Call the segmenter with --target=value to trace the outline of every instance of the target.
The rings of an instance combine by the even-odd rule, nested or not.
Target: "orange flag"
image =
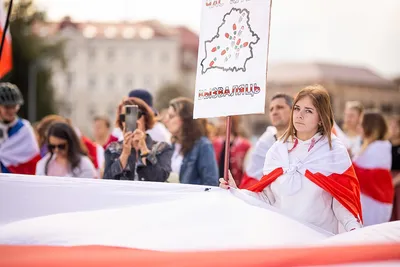
[[[4,41],[1,57],[0,64],[0,78],[1,78],[9,72],[11,71],[12,67],[12,52],[11,39],[11,35],[9,34],[9,30],[7,30],[6,37]],[[4,8],[4,4],[2,0],[0,0],[0,39],[3,34],[5,29],[4,28],[6,20],[6,13]]]

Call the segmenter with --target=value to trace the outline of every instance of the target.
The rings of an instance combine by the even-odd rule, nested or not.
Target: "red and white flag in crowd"
[[[359,156],[354,159],[354,167],[360,184],[362,205],[364,222],[365,226],[387,222],[390,220],[394,195],[394,188],[390,171],[392,159],[391,158],[391,145],[389,141],[375,141],[368,146]]]
[[[296,221],[266,206],[257,206],[259,201],[238,191],[228,191],[213,187],[178,184],[87,179],[48,177],[0,174],[0,203],[12,203],[12,205],[0,205],[0,266],[86,266],[192,266],[375,266],[400,266],[400,222],[380,224],[333,236],[329,233]]]
[[[289,152],[286,143],[279,141],[272,146],[266,155],[266,159],[263,172],[264,175],[260,182],[247,189],[254,192],[260,192],[284,173],[292,172],[296,175],[302,175],[329,193],[349,211],[357,218],[362,221],[359,184],[350,157],[342,157],[346,149],[336,136],[332,135],[332,149],[325,145],[329,139],[320,137],[316,141],[312,141],[307,157],[298,162],[294,168],[289,166],[288,163]],[[287,179],[281,182],[289,184],[287,193],[298,189],[301,185],[301,179]],[[295,138],[292,150],[298,143]]]
[[[11,36],[8,29],[6,32],[6,36],[1,53],[0,68],[0,78],[1,78],[6,74],[11,71],[12,67],[12,55]],[[3,1],[1,0],[0,1],[0,37],[2,36],[5,30],[4,28],[6,20],[6,14]]]
[[[1,166],[0,173],[32,174],[35,174],[36,164],[40,159],[39,149],[32,126],[26,120],[18,119],[16,123],[8,130],[7,142],[4,142],[0,147],[0,164]]]

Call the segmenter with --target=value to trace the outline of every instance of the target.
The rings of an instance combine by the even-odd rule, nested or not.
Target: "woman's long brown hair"
[[[364,113],[362,121],[362,126],[365,138],[360,152],[361,154],[365,150],[368,145],[374,141],[381,140],[387,140],[389,131],[388,125],[385,119],[379,110],[369,110]]]
[[[49,128],[55,123],[66,123],[72,127],[72,121],[67,118],[65,118],[59,115],[47,115],[39,122],[36,129],[39,139],[39,147],[42,148],[42,147],[47,141]],[[81,138],[80,140],[80,144],[82,152],[86,155],[93,161],[92,157],[88,154],[88,149],[82,140]]]
[[[319,85],[312,85],[304,88],[298,93],[294,100],[293,107],[296,105],[299,100],[307,96],[311,98],[312,102],[316,109],[321,121],[322,126],[318,128],[318,132],[327,137],[329,145],[332,150],[332,142],[331,133],[334,121],[334,117],[329,95],[327,91],[323,86]],[[292,107],[289,126],[282,138],[285,143],[289,138],[296,138],[296,131],[293,120],[293,114],[294,110]]]
[[[207,134],[206,129],[206,120],[202,119],[193,120],[193,112],[194,106],[193,101],[187,98],[183,97],[179,97],[174,99],[170,101],[170,105],[181,119],[182,121],[182,126],[180,136],[175,136],[174,138],[179,140],[182,146],[182,154],[185,155],[192,149],[196,141]]]

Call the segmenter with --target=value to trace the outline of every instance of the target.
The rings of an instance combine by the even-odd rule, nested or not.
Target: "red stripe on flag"
[[[125,267],[129,266],[142,267],[174,266],[179,267],[188,266],[192,267],[209,266],[231,267],[246,266],[321,266],[358,263],[370,263],[395,260],[400,260],[400,243],[394,244],[377,244],[358,246],[343,246],[321,247],[274,249],[259,250],[183,252],[163,252],[113,247],[97,246],[58,247],[50,246],[0,246],[0,266],[15,267],[72,267],[99,267],[112,266]]]
[[[276,179],[284,173],[283,170],[284,169],[280,167],[275,169],[266,175],[263,176],[262,179],[252,186],[247,189],[254,192],[262,192],[264,189],[266,187],[276,180]]]
[[[11,173],[20,174],[34,175],[36,171],[36,166],[37,162],[41,159],[40,155],[37,155],[33,157],[33,158],[26,162],[18,165],[12,166],[8,166],[7,168]]]
[[[362,168],[353,163],[360,185],[360,188],[362,193],[380,202],[384,203],[393,204],[394,194],[394,188],[391,174],[389,170],[385,169],[370,169]]]
[[[320,173],[311,173],[308,169],[304,175],[314,183],[323,189],[328,192],[340,203],[357,218],[360,218],[362,222],[362,213],[360,197],[360,186],[355,172],[353,166],[350,166],[345,172],[341,174],[333,173],[330,175],[326,176]]]
[[[242,178],[241,183],[239,187],[241,189],[247,189],[258,183],[260,181],[255,178],[248,176],[245,172]]]

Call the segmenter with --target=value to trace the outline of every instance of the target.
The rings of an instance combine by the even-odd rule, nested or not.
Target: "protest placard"
[[[202,6],[201,27],[196,80],[194,118],[205,118],[247,114],[264,113],[269,35],[271,0],[202,0]]]

